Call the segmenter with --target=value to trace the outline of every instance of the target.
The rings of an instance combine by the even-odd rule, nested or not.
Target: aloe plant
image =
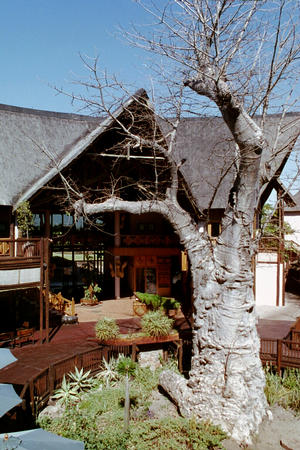
[[[62,382],[61,387],[57,389],[52,397],[52,398],[56,400],[61,404],[67,406],[71,403],[76,402],[78,401],[79,397],[79,390],[77,386],[73,386],[69,381],[67,381],[65,376],[64,374]]]
[[[89,377],[91,372],[90,370],[84,373],[82,367],[79,371],[75,365],[75,372],[71,372],[67,374],[72,381],[70,383],[73,388],[77,388],[79,392],[80,391],[85,391],[90,389],[93,387],[95,383],[93,377]]]
[[[116,360],[113,356],[109,361],[106,361],[103,357],[102,364],[102,368],[101,372],[97,376],[100,380],[104,382],[107,388],[108,386],[114,382],[118,381],[119,377],[117,370],[117,366],[119,359],[121,355],[119,355],[119,356]]]

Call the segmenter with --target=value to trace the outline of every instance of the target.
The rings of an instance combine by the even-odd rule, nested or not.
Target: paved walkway
[[[124,298],[126,299],[104,301],[100,304],[96,306],[84,306],[76,305],[76,312],[79,318],[79,324],[67,325],[62,325],[54,336],[49,344],[37,345],[25,345],[20,348],[15,348],[12,350],[18,361],[0,370],[0,382],[19,384],[24,384],[27,380],[52,363],[97,346],[97,344],[87,339],[95,336],[95,324],[99,318],[106,316],[113,317],[117,320],[122,333],[140,329],[140,319],[133,316],[133,298]],[[284,338],[287,334],[291,326],[300,314],[300,297],[287,294],[287,306],[278,308],[266,307],[258,307],[257,309],[259,318],[258,323],[258,332],[262,338]],[[182,315],[178,315],[176,321],[176,325],[180,330],[189,329],[189,326]]]
[[[258,331],[261,338],[281,339],[286,337],[291,327],[295,322],[298,317],[300,317],[300,295],[298,296],[290,293],[286,293],[285,298],[286,306],[282,307],[270,306],[257,306],[256,308],[259,320],[258,321]]]

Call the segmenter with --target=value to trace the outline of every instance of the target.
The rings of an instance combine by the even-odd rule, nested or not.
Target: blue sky
[[[0,81],[0,103],[26,107],[64,112],[75,112],[79,111],[72,106],[69,98],[63,95],[58,95],[48,84],[71,89],[69,82],[75,79],[82,79],[85,75],[79,53],[93,57],[99,54],[102,67],[117,75],[120,80],[133,83],[136,88],[147,86],[147,70],[142,67],[147,57],[140,49],[130,47],[117,36],[118,25],[128,28],[131,23],[144,24],[149,23],[149,16],[131,0],[1,0],[0,53],[1,62]],[[294,163],[289,163],[288,167],[295,167]]]
[[[122,79],[133,82],[141,88],[145,77],[141,70],[142,51],[130,47],[115,36],[118,25],[127,26],[134,21],[139,23],[148,21],[145,14],[132,0],[1,0],[0,55],[1,60],[0,83],[0,103],[65,112],[76,112],[67,97],[57,95],[47,84],[68,87],[67,81],[84,75],[83,66],[78,53],[90,56],[100,55],[103,65]]]

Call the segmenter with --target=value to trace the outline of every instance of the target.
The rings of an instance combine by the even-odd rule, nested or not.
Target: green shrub
[[[186,419],[180,417],[176,418],[169,418],[158,420],[151,420],[135,423],[131,430],[128,444],[128,448],[142,450],[149,450],[154,448],[170,450],[187,449],[218,449],[223,448],[220,442],[228,436],[218,428],[207,423],[197,422],[193,419]]]
[[[23,237],[27,237],[28,238],[30,231],[32,231],[34,227],[34,221],[33,214],[30,207],[30,203],[27,201],[23,201],[18,207],[16,211],[17,221],[18,227],[19,229],[22,233]]]
[[[193,419],[186,419],[181,417],[175,418],[136,420],[128,433],[123,433],[122,415],[119,410],[118,412],[104,413],[100,415],[93,412],[82,411],[75,408],[67,410],[62,418],[50,421],[44,419],[40,421],[40,425],[47,430],[72,439],[82,440],[85,444],[85,450],[98,449],[96,450],[109,449],[124,450],[128,449],[137,450],[152,450],[153,448],[170,450],[187,449],[203,450],[206,449],[219,449],[223,448],[221,442],[228,436],[218,428],[208,423],[197,422]]]
[[[95,327],[96,335],[97,339],[104,340],[116,338],[119,336],[119,328],[115,320],[111,318],[101,318],[97,323]]]
[[[171,309],[177,309],[180,307],[180,303],[173,298],[169,297],[163,297],[157,294],[144,293],[140,292],[135,293],[137,297],[141,302],[146,304],[149,308],[155,311],[161,309],[163,309],[167,311]]]
[[[85,450],[96,450],[99,448],[97,443],[99,434],[98,428],[94,418],[90,414],[85,415],[81,414],[76,408],[69,408],[65,410],[63,417],[54,419],[52,421],[46,420],[44,418],[39,421],[39,425],[46,430],[70,439],[83,441],[85,445]]]
[[[173,320],[164,315],[162,311],[158,310],[159,311],[151,311],[147,313],[142,317],[141,321],[142,329],[144,333],[150,336],[156,337],[169,335],[173,326]]]

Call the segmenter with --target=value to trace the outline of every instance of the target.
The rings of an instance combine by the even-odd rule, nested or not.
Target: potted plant
[[[167,313],[169,317],[175,317],[178,312],[180,308],[180,302],[175,299],[176,298],[168,297],[163,297],[163,301],[162,305],[164,309]]]
[[[96,294],[101,292],[102,289],[98,286],[98,284],[91,283],[89,286],[84,288],[84,296],[80,301],[81,304],[84,305],[91,305],[89,306],[97,305],[98,303],[98,299]]]
[[[180,307],[180,303],[174,298],[170,297],[163,297],[157,294],[153,294],[138,292],[134,292],[136,300],[133,305],[134,313],[139,316],[143,316],[147,311],[152,311],[161,310],[165,311],[169,315],[175,316]]]

